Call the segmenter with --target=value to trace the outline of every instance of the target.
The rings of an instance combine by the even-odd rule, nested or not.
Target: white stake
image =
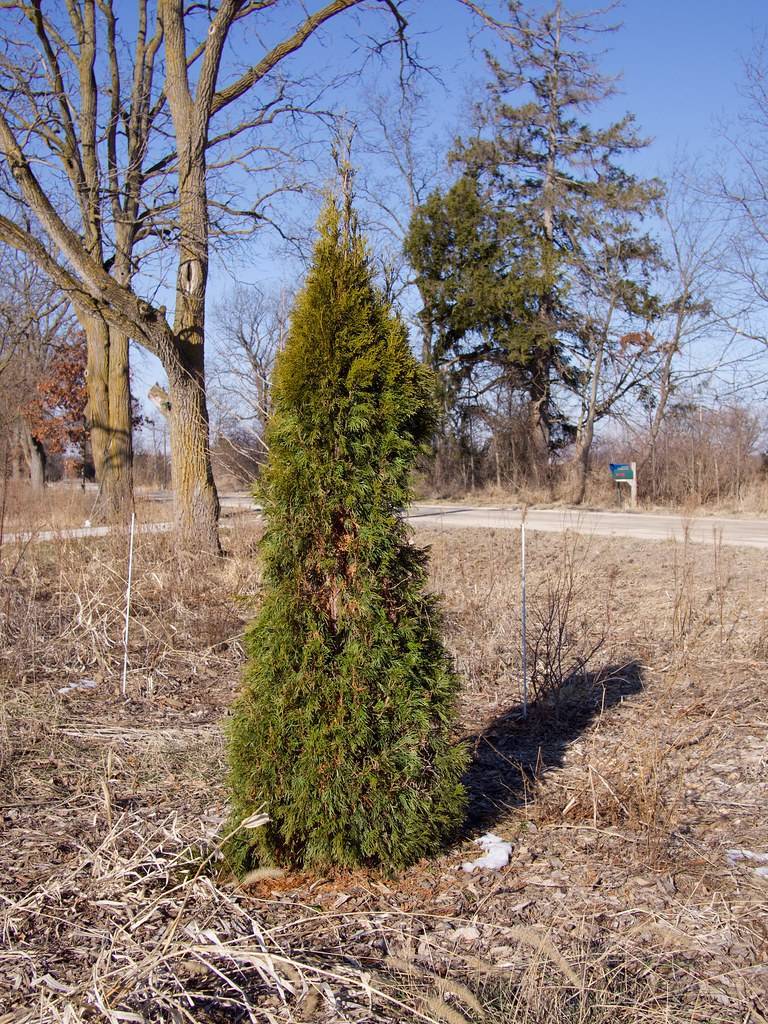
[[[528,708],[527,652],[526,623],[526,548],[525,511],[521,523],[521,649],[523,696],[523,718],[527,718]]]
[[[121,687],[121,694],[126,697],[127,689],[128,647],[132,576],[132,570],[134,539],[135,512],[132,512],[130,530],[129,552],[128,575],[127,582],[124,633],[124,656]]]

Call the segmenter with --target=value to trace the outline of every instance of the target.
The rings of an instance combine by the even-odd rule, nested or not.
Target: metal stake
[[[523,718],[527,718],[528,710],[527,650],[526,625],[526,543],[525,514],[521,523],[521,649],[523,696]]]
[[[126,596],[126,603],[124,633],[124,656],[121,687],[121,694],[126,697],[127,689],[128,647],[132,578],[132,571],[134,540],[135,516],[135,512],[132,512],[130,530],[129,553],[128,574]]]

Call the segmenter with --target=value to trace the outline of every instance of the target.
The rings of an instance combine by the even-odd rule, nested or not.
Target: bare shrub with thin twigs
[[[606,614],[597,620],[578,614],[578,593],[589,585],[589,542],[569,531],[563,534],[559,552],[551,562],[549,570],[533,595],[528,615],[527,644],[530,660],[530,689],[539,714],[548,709],[557,712],[565,689],[584,680],[586,670],[606,644],[612,596],[610,577],[606,601]]]

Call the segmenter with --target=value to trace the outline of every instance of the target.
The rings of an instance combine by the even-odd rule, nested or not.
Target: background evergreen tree
[[[269,459],[260,487],[267,525],[263,541],[264,603],[248,634],[245,682],[230,729],[230,782],[235,824],[261,807],[271,818],[266,828],[239,831],[230,843],[230,857],[237,871],[268,862],[309,867],[375,865],[397,869],[436,849],[461,823],[465,800],[461,777],[466,764],[466,751],[452,741],[457,681],[440,638],[440,617],[433,597],[425,593],[426,554],[412,545],[400,512],[410,499],[409,479],[414,460],[429,444],[435,415],[431,374],[411,354],[405,329],[374,285],[369,260],[349,206],[330,201],[322,214],[312,268],[294,309],[288,341],[277,361],[268,431]]]
[[[572,12],[559,0],[542,5],[506,0],[507,16],[499,25],[500,46],[486,57],[491,76],[487,101],[477,107],[474,128],[455,144],[452,156],[462,175],[451,191],[436,193],[414,214],[406,247],[424,303],[422,322],[429,316],[456,328],[484,333],[486,348],[474,346],[474,357],[490,352],[494,363],[501,365],[500,355],[506,351],[509,364],[503,386],[516,385],[527,398],[529,447],[538,465],[544,467],[559,450],[575,441],[581,454],[589,452],[585,434],[574,416],[592,382],[591,368],[597,351],[606,352],[604,316],[595,310],[594,294],[610,295],[607,304],[647,287],[646,272],[658,268],[657,250],[639,227],[644,217],[653,212],[662,190],[658,181],[639,179],[621,164],[648,142],[637,134],[631,114],[605,126],[595,126],[594,110],[615,92],[615,81],[601,73],[591,50],[595,39],[615,27],[605,25],[605,15],[614,5],[587,14]],[[466,255],[487,245],[490,235],[501,258],[484,263],[483,276],[499,280],[496,288],[486,279],[473,305],[472,282],[465,272]],[[626,280],[619,290],[605,288],[606,262],[616,269],[616,252]],[[452,367],[473,351],[466,346],[450,355]],[[461,240],[463,245],[439,247],[440,234]],[[454,201],[467,192],[470,181],[476,197],[467,205]],[[487,375],[480,386],[486,394],[499,378]],[[464,304],[452,301],[457,290],[470,300]],[[437,238],[424,231],[425,224],[439,227]]]
[[[473,464],[476,420],[481,424],[481,433],[490,426],[492,416],[482,396],[492,393],[498,406],[509,409],[519,394],[529,391],[529,354],[536,349],[542,331],[538,311],[545,282],[538,263],[532,256],[532,248],[526,225],[471,174],[464,174],[446,191],[435,190],[413,213],[403,247],[412,269],[421,300],[419,319],[422,337],[422,358],[435,372],[439,380],[442,416],[433,444],[434,457],[430,464],[432,479],[439,488],[442,477],[449,480],[457,462]]]
[[[531,323],[525,305],[532,302],[539,282],[538,265],[524,266],[530,246],[513,211],[495,201],[474,176],[465,174],[447,191],[435,190],[413,213],[403,247],[413,270],[422,305],[418,316],[422,333],[422,360],[440,375],[461,376],[464,366],[483,360],[524,360],[536,325]]]

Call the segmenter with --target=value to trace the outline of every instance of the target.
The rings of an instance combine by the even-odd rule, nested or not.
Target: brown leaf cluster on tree
[[[629,349],[640,349],[647,352],[655,342],[655,336],[648,331],[631,331],[622,335],[618,340],[618,349],[623,352]]]
[[[87,357],[87,344],[83,332],[77,332],[69,342],[57,349],[47,366],[44,374],[37,383],[36,389],[27,406],[26,417],[34,436],[44,447],[48,455],[65,453],[72,446],[82,452],[88,435],[86,411],[87,405],[86,371]]]

